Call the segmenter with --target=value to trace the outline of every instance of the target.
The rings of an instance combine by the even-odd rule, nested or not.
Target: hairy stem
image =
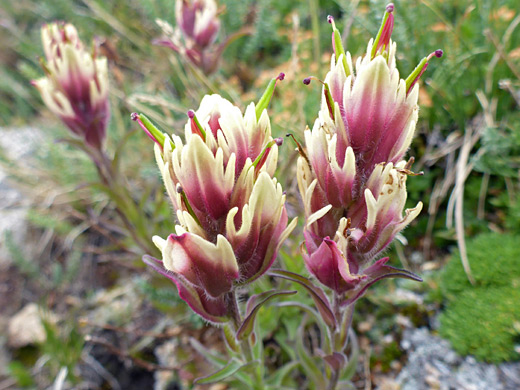
[[[331,328],[331,353],[337,352],[338,353],[343,353],[347,346],[348,340],[348,336],[352,321],[355,303],[349,304],[345,310],[340,307],[344,297],[335,293],[333,300],[333,309],[337,321],[337,325],[335,328]],[[341,368],[337,370],[333,369],[332,368],[327,390],[335,390],[337,387],[341,372]]]
[[[231,315],[234,331],[238,330],[242,323],[242,317],[238,303],[236,292],[232,291],[226,294],[226,301],[228,309]],[[251,341],[251,337],[247,337],[247,339],[239,341],[240,350],[243,358],[248,363],[252,363],[255,359]],[[257,364],[254,368],[254,390],[264,390],[262,368],[260,364]]]

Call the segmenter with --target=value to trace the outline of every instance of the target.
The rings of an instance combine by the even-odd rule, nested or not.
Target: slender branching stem
[[[116,211],[123,223],[126,229],[136,244],[146,253],[154,253],[155,249],[148,238],[148,232],[141,229],[137,226],[145,220],[137,208],[133,199],[127,189],[124,183],[120,183],[120,177],[113,168],[112,161],[108,155],[102,149],[87,148],[85,150],[93,162],[97,170],[98,176],[102,184],[109,188],[111,192],[109,195],[114,202]],[[136,216],[130,219],[128,216],[130,211]]]

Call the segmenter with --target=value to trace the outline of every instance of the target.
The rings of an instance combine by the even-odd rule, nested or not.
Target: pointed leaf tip
[[[324,321],[328,326],[336,328],[337,324],[335,316],[331,308],[329,300],[321,288],[315,285],[312,281],[305,277],[298,274],[280,269],[272,269],[269,273],[269,275],[286,279],[299,284],[308,291]]]
[[[277,296],[286,295],[292,295],[297,293],[297,291],[288,291],[284,290],[280,291],[272,290],[256,295],[252,296],[249,300],[247,306],[247,316],[237,331],[236,336],[237,340],[242,340],[247,337],[253,332],[256,316],[260,308],[266,303],[273,298]],[[257,304],[255,303],[261,301]]]
[[[230,362],[225,366],[221,369],[212,374],[204,377],[198,378],[194,381],[194,384],[210,384],[220,382],[234,374],[241,369],[245,365],[241,361],[233,357]]]

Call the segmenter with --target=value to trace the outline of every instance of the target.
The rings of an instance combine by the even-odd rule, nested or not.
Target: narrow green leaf
[[[266,383],[274,388],[279,389],[285,379],[290,373],[294,369],[296,368],[301,364],[297,361],[291,361],[280,368],[272,375],[267,379]]]
[[[318,362],[313,358],[311,353],[306,349],[303,343],[304,337],[304,328],[305,322],[300,326],[296,340],[296,347],[299,360],[304,369],[305,374],[315,386],[312,388],[319,389],[326,389],[326,384],[324,379],[324,375],[320,370]]]
[[[297,291],[281,291],[271,290],[251,297],[248,302],[247,307],[247,315],[246,317],[237,331],[236,336],[237,340],[242,340],[250,335],[254,329],[254,325],[257,313],[262,306],[271,299],[277,296],[286,295],[292,295],[297,293]],[[255,303],[261,301],[257,304]]]
[[[190,343],[191,347],[197,351],[200,355],[217,368],[221,370],[225,367],[229,360],[228,358],[223,358],[210,350],[203,345],[197,340],[193,338],[190,338]],[[235,378],[248,387],[245,388],[252,388],[253,386],[252,382],[248,375],[244,373],[240,372],[236,372]],[[249,366],[250,364],[246,365]]]
[[[336,320],[328,299],[322,289],[315,285],[308,279],[298,274],[279,269],[272,269],[269,273],[269,275],[289,280],[299,284],[308,290],[317,307],[317,308],[327,325],[335,328],[337,325]]]
[[[209,362],[216,366],[216,367],[221,368],[225,366],[228,361],[227,359],[220,357],[215,353],[210,350],[203,345],[197,340],[193,338],[190,338],[190,346],[194,349],[203,357]]]
[[[220,382],[228,378],[234,374],[244,366],[243,362],[233,357],[230,362],[225,366],[221,369],[214,373],[204,377],[199,378],[194,381],[194,384],[210,384]]]
[[[234,330],[228,325],[226,324],[225,323],[222,329],[224,336],[225,341],[228,348],[231,353],[240,353],[240,348],[238,344],[236,339]]]
[[[274,93],[275,88],[278,80],[283,80],[285,76],[285,73],[280,73],[277,77],[272,79],[269,83],[264,93],[257,104],[255,110],[257,121],[259,120],[263,111],[267,108]]]

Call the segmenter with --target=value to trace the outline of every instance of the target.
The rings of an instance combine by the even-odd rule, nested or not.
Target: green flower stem
[[[342,310],[341,303],[344,297],[336,294],[334,294],[333,301],[333,309],[338,325],[330,328],[331,340],[329,348],[330,354],[336,352],[341,353],[346,349],[348,341],[348,336],[352,321],[355,303],[350,304],[346,309]],[[333,370],[332,368],[327,390],[335,390],[339,381],[341,370]]]
[[[110,190],[108,194],[115,205],[115,209],[122,221],[126,229],[134,241],[144,253],[155,254],[157,250],[149,238],[149,234],[145,224],[147,218],[137,206],[134,200],[131,196],[126,186],[120,183],[120,175],[113,168],[112,161],[103,150],[88,148],[87,153],[95,165],[102,184]]]
[[[233,290],[226,295],[227,306],[231,315],[234,331],[238,330],[242,323],[242,318],[236,295]],[[251,337],[248,337],[244,340],[239,341],[240,349],[242,356],[246,363],[254,362],[255,358],[251,341]],[[258,364],[253,368],[255,377],[253,381],[254,383],[254,390],[264,390],[262,368],[260,364]],[[261,340],[256,341],[261,343]]]

